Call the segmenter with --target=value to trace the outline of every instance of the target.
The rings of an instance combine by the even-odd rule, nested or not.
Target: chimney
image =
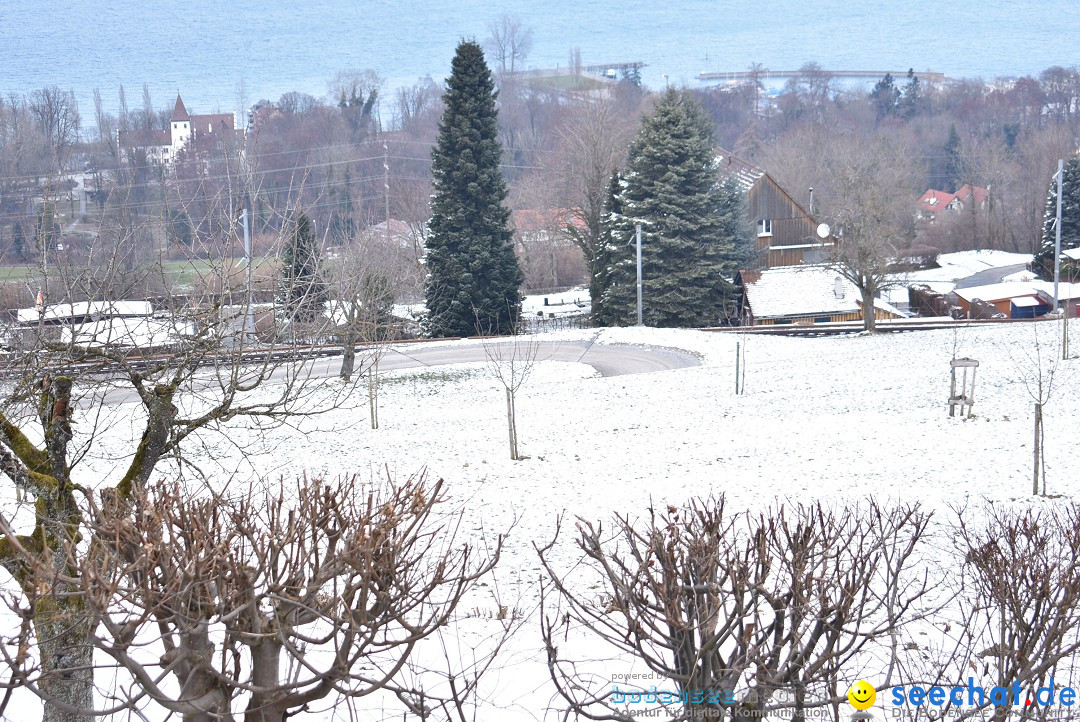
[[[812,215],[814,211],[813,200],[814,191],[813,187],[809,187],[809,197],[808,212]]]

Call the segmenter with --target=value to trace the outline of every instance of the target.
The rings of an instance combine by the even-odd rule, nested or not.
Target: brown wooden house
[[[831,235],[823,240],[816,234],[820,222],[774,179],[763,170],[721,149],[717,157],[721,175],[733,179],[746,194],[749,220],[756,229],[759,256],[756,269],[821,263],[827,261],[836,238]]]

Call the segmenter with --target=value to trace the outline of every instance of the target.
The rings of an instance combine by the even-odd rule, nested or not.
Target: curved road
[[[665,347],[599,343],[588,341],[570,341],[562,342],[542,341],[537,343],[536,359],[589,364],[605,377],[679,369],[700,365],[701,359],[694,354],[683,350]],[[491,341],[484,343],[457,343],[433,346],[422,343],[387,346],[379,363],[380,372],[486,361],[485,347],[502,348],[508,356],[511,344],[507,342]],[[337,377],[342,359],[339,355],[316,358],[302,373],[303,379]],[[107,405],[138,401],[135,390],[125,385],[106,392],[103,400]],[[295,363],[283,363],[271,372],[271,380],[283,380],[296,373]],[[211,388],[217,385],[213,376],[209,374],[196,383],[203,388]],[[365,363],[364,355],[361,350],[357,356],[357,370]]]
[[[542,360],[584,363],[593,367],[603,376],[614,376],[677,369],[700,365],[700,360],[696,355],[679,349],[625,344],[609,344],[586,341],[554,342],[538,342],[537,359]],[[380,371],[486,361],[485,344],[427,347],[420,345],[389,347],[380,361]],[[509,354],[510,343],[490,342],[496,351],[501,347]],[[334,374],[341,361],[329,359]]]

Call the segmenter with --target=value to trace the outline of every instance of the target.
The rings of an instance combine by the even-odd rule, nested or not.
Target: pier
[[[763,69],[758,71],[702,72],[698,74],[699,81],[725,81],[731,83],[744,82],[754,80],[785,79],[803,77],[809,75],[825,75],[837,79],[881,79],[887,74],[892,75],[894,79],[901,80],[906,79],[908,71],[834,70],[816,69],[812,71],[796,70],[775,71]],[[945,73],[930,71],[915,71],[914,76],[921,82],[939,83],[946,81]]]

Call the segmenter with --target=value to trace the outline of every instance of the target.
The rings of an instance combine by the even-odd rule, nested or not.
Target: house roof
[[[1062,255],[1072,260],[1080,260],[1080,247],[1072,249],[1062,250]]]
[[[198,132],[204,130],[208,132],[212,132],[216,129],[231,130],[235,130],[235,116],[231,113],[219,113],[217,114],[206,114],[190,116],[191,127]]]
[[[755,318],[764,319],[794,316],[835,314],[860,312],[862,297],[856,286],[828,266],[816,265],[803,265],[772,268],[760,271],[740,271],[748,303]],[[875,298],[875,306],[900,314],[894,308]]]
[[[178,93],[171,119],[171,121],[189,121],[190,117],[182,100],[180,95]]]
[[[987,188],[965,184],[954,195],[962,202],[966,202],[973,195],[977,204],[981,204],[985,202],[990,194]]]
[[[32,323],[40,321],[51,322],[89,318],[114,318],[150,316],[153,312],[152,304],[145,301],[87,301],[85,302],[64,303],[49,305],[43,309],[37,306],[17,310],[17,320],[21,323]]]
[[[720,149],[716,157],[717,170],[723,179],[733,179],[737,185],[744,193],[748,193],[755,183],[767,173],[763,170],[723,149]]]
[[[988,302],[1036,295],[1038,289],[1030,283],[1016,282],[1006,282],[963,288],[956,288],[953,292],[960,298],[969,303],[977,299]]]
[[[527,232],[543,230],[552,230],[559,231],[563,230],[569,225],[584,230],[585,225],[573,211],[566,209],[522,209],[512,211],[511,222],[517,232]]]
[[[955,199],[955,194],[948,193],[943,191],[929,189],[921,196],[917,202],[918,208],[935,213],[944,208]]]
[[[140,148],[154,146],[171,146],[171,136],[169,131],[157,130],[130,130],[130,131],[118,131],[118,141],[121,147],[130,148]]]
[[[917,201],[917,207],[922,211],[934,214],[947,207],[953,202],[966,203],[974,196],[976,204],[983,205],[989,196],[989,189],[965,184],[955,193],[948,193],[943,191],[932,189],[927,190]]]

